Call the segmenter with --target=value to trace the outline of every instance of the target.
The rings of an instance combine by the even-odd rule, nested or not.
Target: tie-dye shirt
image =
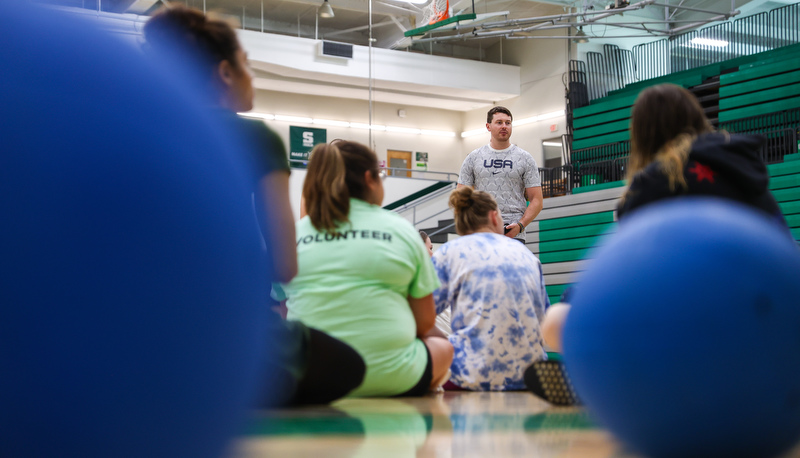
[[[540,328],[540,323],[549,304],[540,262],[531,251],[519,242],[499,234],[481,232],[460,237],[443,245],[434,255],[432,259],[442,286],[434,292],[437,314],[450,306],[452,333],[449,338],[455,350],[450,381],[463,388],[474,390],[489,390],[496,391],[525,389],[523,372],[531,363],[546,359]]]

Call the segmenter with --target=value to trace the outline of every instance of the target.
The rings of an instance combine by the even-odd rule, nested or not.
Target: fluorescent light
[[[371,130],[384,131],[386,130],[386,127],[382,125],[373,125],[361,123],[357,123],[351,122],[349,127],[355,128]]]
[[[311,124],[313,120],[307,117],[302,117],[283,115],[275,115],[275,120],[279,121],[292,122],[304,123]]]
[[[535,122],[538,120],[536,117],[529,117],[531,118],[526,118],[517,120],[512,122],[512,126],[515,127]]]
[[[543,146],[554,147],[562,147],[562,143],[554,142],[545,142],[547,141],[543,142],[542,143]]]
[[[275,116],[271,114],[267,114],[255,112],[240,112],[236,114],[244,117],[260,119],[267,120],[274,120]]]
[[[421,134],[421,130],[419,129],[411,128],[399,127],[387,126],[385,130],[389,132],[405,133],[412,134]]]
[[[350,123],[348,122],[323,119],[316,119],[316,118],[312,120],[312,124],[322,125],[342,127],[350,127]]]
[[[487,133],[487,131],[484,127],[480,129],[476,129],[468,131],[465,131],[461,133],[461,137],[463,138],[471,136],[479,135],[480,134]]]
[[[423,129],[420,131],[422,135],[436,136],[447,137],[455,137],[457,133],[453,132],[447,131],[427,130]]]
[[[546,113],[531,117],[515,120],[513,122],[513,126],[516,127],[548,119],[559,117],[565,115],[565,110],[559,110],[552,112]],[[487,132],[485,128],[481,128],[462,132],[461,137],[463,138],[480,134]],[[560,144],[557,146],[561,146]]]
[[[690,41],[690,43],[699,46],[720,47],[718,48],[727,47],[729,43],[727,41],[710,39],[704,38],[695,38]]]

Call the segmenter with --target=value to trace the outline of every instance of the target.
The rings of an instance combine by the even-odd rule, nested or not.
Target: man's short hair
[[[512,120],[513,122],[513,117],[509,109],[506,108],[502,106],[496,106],[494,107],[488,111],[487,116],[487,123],[491,123],[493,119],[494,114],[497,113],[502,113],[508,115]]]

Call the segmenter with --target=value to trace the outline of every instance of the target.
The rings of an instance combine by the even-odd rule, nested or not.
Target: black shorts
[[[423,344],[426,350],[427,362],[425,369],[418,383],[406,392],[397,395],[394,397],[417,397],[426,395],[430,390],[430,385],[432,381],[432,359],[427,345],[423,341]]]

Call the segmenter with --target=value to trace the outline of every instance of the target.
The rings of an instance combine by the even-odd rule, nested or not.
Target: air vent
[[[322,56],[338,58],[349,59],[353,59],[353,45],[344,43],[326,41],[322,41],[319,46],[319,55]]]

